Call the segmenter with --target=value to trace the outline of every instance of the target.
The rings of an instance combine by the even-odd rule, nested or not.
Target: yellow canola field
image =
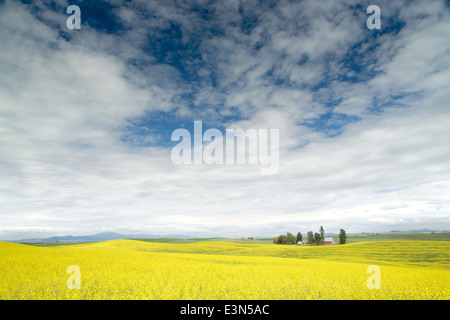
[[[129,240],[117,240],[99,243],[48,247],[40,247],[0,242],[0,299],[219,299],[441,299],[450,299],[449,242],[441,241],[422,242],[418,245],[412,241],[360,243],[345,245],[310,247],[257,244],[243,244],[215,242],[188,244],[163,244]],[[372,273],[366,273],[369,265],[378,265],[380,272],[380,289],[368,289],[367,282]],[[75,274],[67,273],[67,268],[72,265],[79,266],[80,289],[69,289],[67,279]]]

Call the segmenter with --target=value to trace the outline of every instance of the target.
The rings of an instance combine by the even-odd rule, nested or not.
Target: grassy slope
[[[158,243],[151,243],[133,240],[124,240],[110,243],[120,247],[147,252],[198,254],[230,256],[253,256],[304,259],[315,259],[346,262],[355,262],[375,264],[396,265],[450,269],[450,241],[420,241],[416,242],[406,241],[367,241],[344,245],[324,246],[292,246],[268,244],[248,244],[224,242],[200,242],[188,244]]]
[[[354,234],[347,235],[347,243],[350,243],[366,241],[402,241],[406,240],[419,241],[450,241],[450,232],[434,232],[436,233],[427,232],[425,233],[391,233],[369,234]],[[244,239],[232,239],[210,238],[177,239],[173,238],[160,238],[158,239],[135,239],[137,240],[158,243],[166,243],[181,244],[186,243],[209,242],[215,241],[222,242],[240,243],[247,244],[272,244],[272,238]],[[339,242],[339,236],[333,236],[335,243]]]
[[[405,240],[420,241],[450,241],[450,232],[433,232],[435,233],[428,232],[423,233],[393,233],[371,234],[362,234],[348,235],[347,239],[347,243],[359,242],[364,241],[401,241]],[[338,243],[340,237],[333,237]]]
[[[194,238],[188,239],[166,238],[158,238],[156,239],[132,239],[135,240],[156,243],[161,243],[182,244],[186,244],[202,242],[228,242],[232,243],[253,244],[267,244],[272,243],[272,239],[267,238],[263,239],[236,239],[214,238]]]
[[[373,241],[403,241],[407,240],[414,241],[450,241],[450,232],[440,232],[432,233],[429,232],[425,233],[399,233],[365,234],[354,234],[347,235],[347,244],[358,242]],[[132,239],[146,242],[157,243],[182,244],[188,244],[202,242],[225,242],[247,244],[273,244],[272,238],[242,239],[209,238],[193,238],[189,239],[169,238],[158,238],[156,239]],[[51,246],[72,245],[81,244],[79,243],[66,243],[60,242],[58,243],[30,243],[30,245],[39,246]],[[335,242],[339,243],[339,236],[333,236]]]

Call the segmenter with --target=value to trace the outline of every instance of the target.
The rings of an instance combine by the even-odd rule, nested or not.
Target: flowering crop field
[[[42,247],[0,242],[0,299],[178,299],[256,299],[450,299],[450,241],[403,241],[363,242],[344,245],[316,246],[294,246],[263,244],[247,244],[220,242],[206,242],[187,244],[152,243],[135,240],[116,240],[97,243],[48,247]],[[377,280],[380,288],[369,286],[376,273],[368,272],[368,266],[378,266]],[[76,276],[79,288],[71,288],[72,279]],[[68,272],[68,266],[77,266],[78,272]]]

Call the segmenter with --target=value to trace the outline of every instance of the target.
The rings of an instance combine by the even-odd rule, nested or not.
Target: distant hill
[[[10,242],[23,243],[71,243],[92,242],[107,241],[111,240],[124,239],[143,239],[166,238],[179,238],[186,239],[189,237],[182,235],[161,235],[135,234],[123,234],[112,232],[97,233],[99,234],[76,236],[71,235],[59,236],[55,236],[46,238],[36,239],[23,239]]]
[[[391,230],[390,233],[416,233],[433,232],[446,232],[441,230],[435,230],[429,229],[423,228],[425,229],[417,229],[405,231],[395,230]]]

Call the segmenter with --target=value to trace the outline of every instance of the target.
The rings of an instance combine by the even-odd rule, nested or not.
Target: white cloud
[[[349,10],[344,2],[331,1],[326,4],[309,1],[291,4],[280,2],[276,9],[264,11],[253,3],[242,4],[242,10],[258,18],[253,29],[243,30],[239,27],[244,18],[237,3],[215,3],[217,20],[205,21],[185,3],[178,9],[165,2],[134,1],[114,11],[119,19],[131,29],[121,35],[105,34],[86,26],[68,42],[59,36],[58,30],[33,17],[24,6],[6,0],[0,12],[0,38],[2,45],[0,56],[0,181],[0,238],[23,237],[25,231],[40,234],[70,233],[75,234],[109,230],[155,233],[187,233],[194,236],[268,236],[286,232],[308,231],[322,225],[330,232],[342,227],[349,232],[424,227],[449,229],[450,166],[448,91],[449,76],[448,10],[441,5],[420,2],[406,7],[390,4],[382,8],[385,16],[396,14],[407,23],[398,35],[384,34],[374,39],[374,47],[366,40],[365,13]],[[280,170],[276,176],[260,176],[258,166],[176,166],[170,162],[170,149],[161,147],[133,147],[121,141],[128,122],[156,110],[172,115],[175,120],[190,119],[194,114],[229,128],[280,128]],[[147,35],[153,36],[169,25],[168,21],[180,24],[185,43],[198,41],[198,52],[204,59],[195,73],[198,77],[190,84],[177,69],[144,52],[143,47]],[[356,83],[340,81],[342,74],[362,76],[336,60],[351,52],[365,55],[367,69],[379,72]],[[322,129],[303,123],[312,123],[328,112],[331,117],[325,125],[342,124],[342,134],[329,139]],[[41,19],[56,23],[65,17],[46,12]],[[339,115],[357,116],[359,121],[339,123]],[[190,93],[197,110],[180,97]],[[154,141],[160,137],[149,128],[150,136],[139,139]],[[311,87],[325,81],[324,88],[316,92]],[[237,116],[221,123],[221,115]],[[364,40],[360,46],[349,51],[352,46]],[[133,66],[132,59],[142,62]]]

